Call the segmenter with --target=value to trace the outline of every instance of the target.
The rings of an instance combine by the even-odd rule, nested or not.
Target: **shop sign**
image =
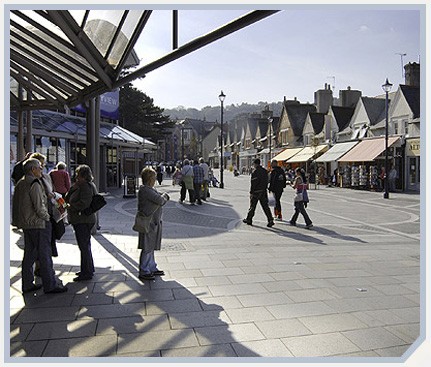
[[[407,140],[406,144],[407,152],[406,151],[407,156],[420,156],[420,139],[416,139],[412,140]]]

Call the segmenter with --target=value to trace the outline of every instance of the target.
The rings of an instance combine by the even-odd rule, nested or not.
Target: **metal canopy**
[[[253,11],[225,25],[178,48],[157,60],[139,68],[127,76],[122,76],[120,71],[129,66],[138,66],[139,61],[133,49],[153,10],[10,10],[10,96],[11,110],[61,109],[74,106],[132,81],[154,70],[238,30],[276,13],[278,11]],[[177,33],[174,22],[174,39]]]

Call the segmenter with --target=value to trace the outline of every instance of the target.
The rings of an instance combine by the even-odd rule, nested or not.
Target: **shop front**
[[[338,180],[340,187],[349,187],[357,189],[362,189],[376,191],[384,191],[385,167],[385,137],[378,137],[363,140],[356,145],[338,160]],[[395,155],[398,148],[401,148],[401,141],[400,137],[396,136],[388,138],[388,149],[389,169],[395,165]]]
[[[413,138],[411,139],[406,139],[406,160],[405,164],[406,170],[406,189],[410,191],[420,191],[420,138]]]

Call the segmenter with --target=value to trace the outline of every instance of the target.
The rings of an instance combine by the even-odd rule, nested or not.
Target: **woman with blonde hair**
[[[142,213],[146,216],[151,216],[150,227],[148,233],[139,233],[138,247],[141,251],[139,263],[139,280],[154,280],[156,276],[164,276],[164,271],[157,268],[153,251],[161,249],[162,227],[162,207],[166,204],[169,199],[169,195],[165,193],[161,194],[154,188],[156,180],[156,171],[150,167],[147,167],[142,170],[141,175],[143,185],[140,186],[138,194],[138,212]]]

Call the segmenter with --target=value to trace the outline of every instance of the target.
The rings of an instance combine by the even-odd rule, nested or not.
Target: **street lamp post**
[[[269,158],[270,165],[271,165],[272,159],[271,155],[272,141],[272,124],[273,120],[272,118],[268,118],[269,126]]]
[[[389,198],[388,181],[389,164],[388,157],[388,94],[392,87],[392,85],[388,80],[388,78],[386,78],[386,82],[382,85],[382,89],[383,89],[386,95],[385,102],[385,167],[384,194],[384,198],[387,199]]]
[[[222,90],[219,96],[219,99],[221,103],[221,124],[220,151],[220,183],[219,187],[224,189],[223,171],[224,167],[223,146],[224,142],[223,119],[223,103],[226,96],[223,92]]]

